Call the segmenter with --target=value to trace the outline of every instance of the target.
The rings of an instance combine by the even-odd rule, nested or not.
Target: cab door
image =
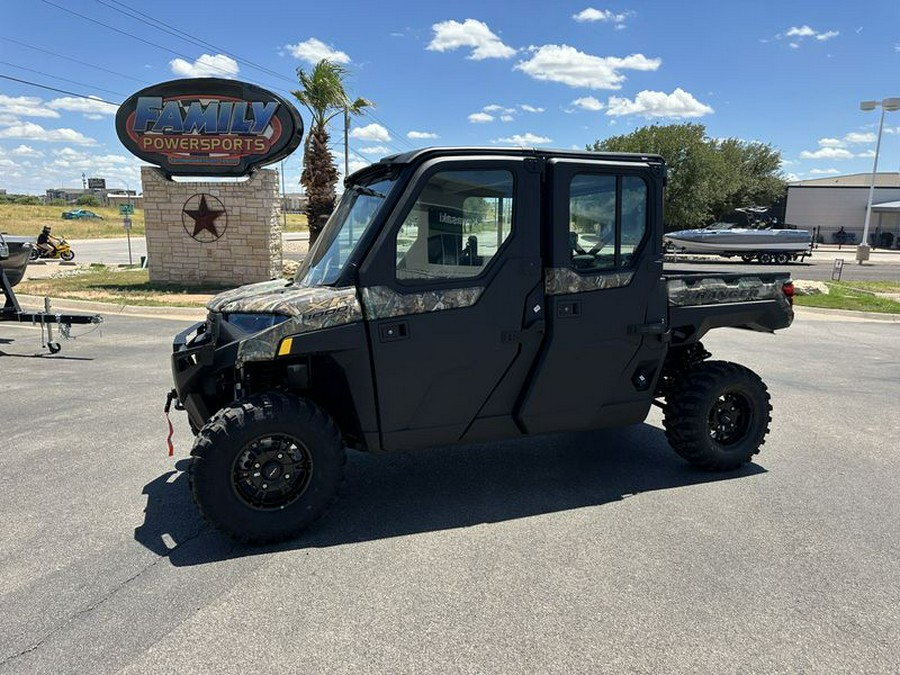
[[[512,412],[540,346],[544,318],[540,233],[540,175],[529,158],[470,158],[440,158],[421,164],[360,271],[361,294],[368,329],[377,396],[382,448],[393,450],[519,434]]]
[[[518,412],[519,423],[530,433],[596,428],[642,421],[646,416],[665,351],[667,308],[666,291],[662,276],[661,225],[662,221],[662,169],[654,165],[561,159],[549,160],[547,168],[552,200],[545,225],[549,246],[545,283],[548,331],[535,370]]]

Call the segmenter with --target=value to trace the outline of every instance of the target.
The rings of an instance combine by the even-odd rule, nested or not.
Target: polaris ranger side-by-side
[[[492,148],[432,148],[389,157],[348,177],[341,201],[293,280],[254,284],[218,295],[210,302],[208,319],[178,335],[173,346],[174,394],[197,434],[190,471],[193,497],[207,520],[239,540],[259,543],[291,538],[321,515],[334,497],[342,477],[346,446],[377,453],[632,424],[644,421],[653,402],[663,407],[666,436],[677,453],[696,466],[716,470],[736,469],[757,453],[768,431],[771,409],[766,387],[755,373],[737,364],[710,360],[699,340],[712,328],[727,326],[770,332],[791,325],[793,288],[788,274],[664,274],[662,266],[664,162],[659,156]]]

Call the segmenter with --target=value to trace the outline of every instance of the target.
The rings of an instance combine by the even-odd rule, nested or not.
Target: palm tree
[[[295,97],[310,113],[311,121],[304,147],[304,164],[300,182],[307,194],[306,212],[310,234],[310,244],[314,243],[334,208],[336,196],[335,189],[338,175],[328,143],[329,137],[327,126],[329,121],[346,110],[350,114],[359,115],[364,108],[373,105],[371,101],[361,98],[351,101],[345,91],[343,81],[348,71],[340,65],[324,59],[316,64],[309,73],[298,67],[297,74],[302,89],[292,92]]]

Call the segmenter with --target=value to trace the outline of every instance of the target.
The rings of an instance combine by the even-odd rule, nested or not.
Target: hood
[[[289,281],[276,280],[247,285],[224,292],[212,298],[207,305],[208,311],[216,313],[244,313],[277,314],[293,317],[300,317],[319,310],[325,310],[340,304],[356,303],[356,288],[307,287],[299,286]]]

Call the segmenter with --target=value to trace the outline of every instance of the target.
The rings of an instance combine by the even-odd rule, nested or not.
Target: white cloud
[[[370,165],[372,163],[370,162],[357,159],[349,160],[348,167],[349,171],[351,174],[358,170],[362,169]]]
[[[386,142],[391,140],[390,135],[386,128],[376,123],[365,126],[353,128],[350,132],[350,137],[367,141]]]
[[[839,35],[838,31],[829,30],[824,32],[819,32],[805,24],[799,27],[793,26],[783,33],[776,35],[776,39],[791,38],[796,38],[788,43],[793,48],[799,48],[799,44],[798,40],[802,40],[805,38],[813,38],[818,41],[822,42],[827,41]]]
[[[671,94],[647,90],[639,92],[633,101],[626,98],[611,97],[606,115],[612,116],[637,115],[648,117],[694,118],[714,113],[713,108],[698,101],[689,93],[677,87]]]
[[[411,131],[407,133],[407,138],[412,139],[420,140],[427,139],[435,139],[439,137],[438,134],[432,132],[416,131]]]
[[[375,154],[380,156],[390,154],[390,149],[385,146],[377,145],[379,146],[371,146],[360,148],[358,152],[365,154]]]
[[[560,82],[573,87],[583,87],[595,89],[620,89],[625,77],[620,70],[656,71],[661,64],[661,59],[650,59],[641,54],[633,54],[623,58],[613,57],[599,57],[587,54],[567,45],[551,45],[536,47],[530,47],[531,57],[516,64],[515,68],[538,80]]]
[[[479,112],[468,115],[469,122],[474,123],[488,123],[494,121],[495,117],[487,113],[483,112]]]
[[[528,132],[524,134],[517,134],[510,137],[505,137],[497,139],[493,142],[500,143],[506,143],[518,146],[527,146],[542,145],[550,143],[551,139],[547,137],[539,136]]]
[[[515,120],[514,116],[510,114],[504,114],[500,116],[500,121],[503,122],[511,122]]]
[[[834,168],[830,168],[826,169],[811,169],[809,172],[810,175],[837,175],[841,173],[840,171]]]
[[[0,126],[8,126],[21,123],[19,119],[13,115],[4,113],[0,113]]]
[[[85,118],[90,120],[94,120],[94,121],[103,119],[103,115],[99,114],[89,113],[87,113],[83,115]]]
[[[604,108],[604,104],[596,98],[592,96],[578,98],[572,101],[571,104],[582,109],[592,111],[598,111]]]
[[[54,99],[48,102],[47,106],[54,109],[86,113],[86,115],[115,115],[119,107],[114,104],[103,102],[97,96],[92,96],[87,99],[74,97],[65,97]]]
[[[472,19],[467,19],[462,23],[451,20],[433,24],[434,37],[427,47],[428,50],[443,52],[453,50],[462,47],[471,47],[472,51],[467,58],[473,60],[481,60],[489,58],[510,58],[515,54],[516,50],[504,44],[497,35],[493,33],[485,23]]]
[[[817,35],[813,29],[806,25],[801,26],[803,27],[792,27],[784,34],[789,37],[795,36],[798,37],[809,37]]]
[[[875,156],[875,151],[871,149],[866,151],[865,151],[856,155],[856,157],[861,158],[874,158]]]
[[[293,57],[307,62],[311,64],[315,64],[324,59],[336,64],[348,64],[351,60],[349,55],[342,51],[335,50],[316,38],[311,38],[307,40],[293,45],[285,45]]]
[[[38,151],[31,147],[23,144],[8,152],[11,155],[26,157],[43,157],[44,155],[42,152]]]
[[[0,94],[0,113],[8,115],[18,115],[30,117],[59,118],[59,113],[44,106],[41,98],[25,96],[13,97]]]
[[[630,14],[629,12],[616,14],[609,10],[598,10],[594,8],[588,8],[571,17],[578,22],[612,22],[621,25],[627,19]]]
[[[172,74],[182,77],[215,77],[232,78],[238,75],[239,69],[237,62],[233,59],[223,54],[210,55],[205,53],[192,63],[179,58],[173,59],[169,63]]]
[[[845,135],[844,140],[848,143],[854,144],[871,143],[875,143],[877,139],[877,135],[873,132],[863,133],[855,132],[851,132]]]
[[[833,147],[835,148],[844,147],[845,144],[843,140],[832,138],[822,138],[818,140],[819,147]]]
[[[542,107],[537,107],[527,104],[520,104],[520,107],[523,111],[531,113],[541,113],[546,110]]]
[[[66,142],[81,145],[96,145],[97,141],[82,134],[72,128],[45,129],[40,125],[29,122],[23,122],[0,130],[0,138],[11,138],[50,142]]]
[[[854,157],[854,154],[843,148],[823,147],[816,151],[802,151],[799,156],[803,159],[850,159]]]

